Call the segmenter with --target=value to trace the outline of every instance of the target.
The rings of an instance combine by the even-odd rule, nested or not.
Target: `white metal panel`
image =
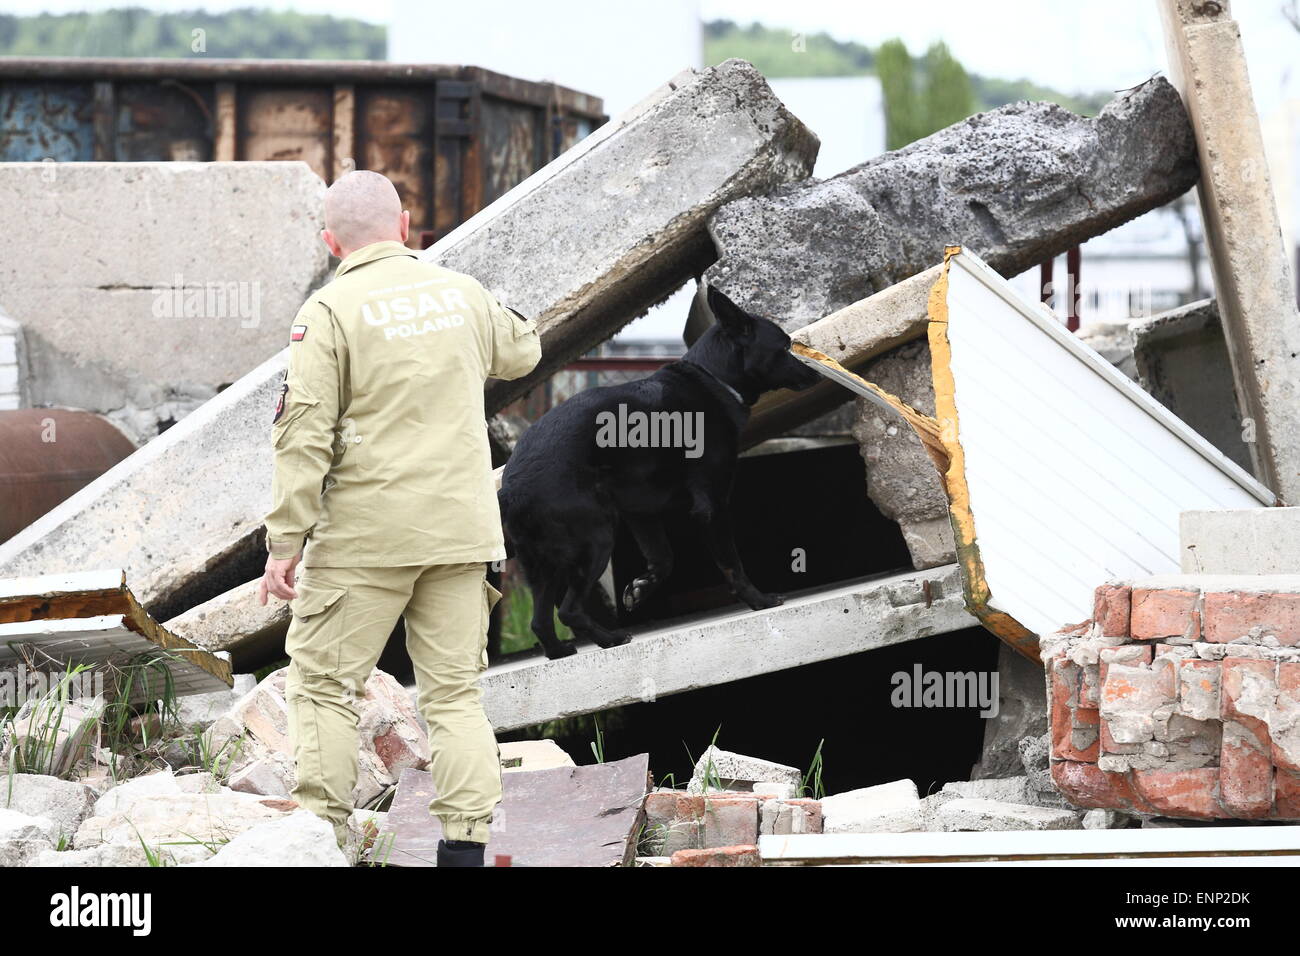
[[[1011,286],[968,251],[951,257],[948,274],[947,310],[955,404],[976,541],[990,595],[989,603],[1036,633],[1048,633],[1091,616],[1093,589],[1105,582],[1179,570],[1178,516],[1185,510],[1261,507],[1274,496],[1038,307],[1017,297]]]

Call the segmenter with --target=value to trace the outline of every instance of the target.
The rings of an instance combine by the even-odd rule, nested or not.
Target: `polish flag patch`
[[[308,327],[305,325],[294,325],[291,329],[291,342],[297,342],[303,340],[307,332]]]

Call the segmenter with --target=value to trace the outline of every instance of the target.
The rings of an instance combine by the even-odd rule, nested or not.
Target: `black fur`
[[[625,589],[621,601],[630,611],[669,578],[674,560],[660,518],[673,511],[687,512],[699,522],[714,559],[735,596],[756,610],[781,604],[781,596],[762,593],[748,580],[734,544],[728,509],[741,433],[752,405],[762,393],[781,388],[800,390],[817,382],[820,376],[789,353],[790,337],[776,323],[743,310],[715,288],[708,289],[708,302],[717,320],[683,356],[646,378],[621,385],[587,389],[549,411],[525,432],[505,466],[499,500],[505,532],[533,591],[532,628],[549,658],[571,655],[576,648],[556,636],[551,615],[558,604],[560,619],[579,636],[606,648],[627,642],[629,635],[606,619],[597,582],[609,562],[619,521],[626,522],[648,565]],[[599,447],[597,415],[617,412],[621,404],[631,411],[703,413],[702,455],[691,459],[681,447]]]

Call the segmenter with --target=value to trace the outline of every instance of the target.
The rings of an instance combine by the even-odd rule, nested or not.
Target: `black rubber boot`
[[[439,841],[437,849],[437,867],[484,867],[484,844],[470,841],[450,841],[443,839]]]

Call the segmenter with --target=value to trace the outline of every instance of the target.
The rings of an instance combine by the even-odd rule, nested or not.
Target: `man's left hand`
[[[264,574],[259,583],[258,596],[260,604],[264,605],[268,604],[268,593],[283,600],[292,600],[298,596],[294,588],[296,568],[302,557],[301,551],[291,559],[278,559],[269,556],[265,568]]]

